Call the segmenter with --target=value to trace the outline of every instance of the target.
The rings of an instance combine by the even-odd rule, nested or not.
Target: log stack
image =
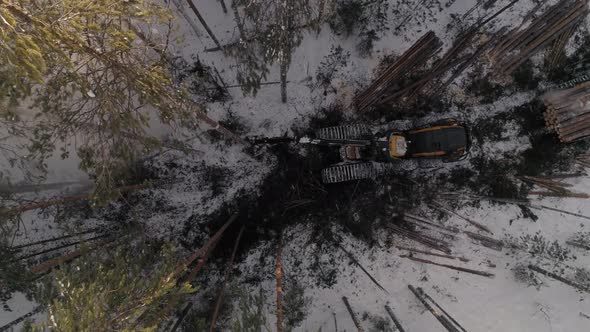
[[[510,32],[503,41],[496,46],[490,53],[490,58],[494,65],[494,76],[500,79],[509,76],[521,65],[532,56],[551,45],[558,48],[565,44],[575,29],[585,17],[588,12],[587,0],[562,0],[553,6],[549,7],[545,12],[531,22],[525,29],[521,30],[516,29]]]
[[[407,99],[415,99],[425,90],[430,86],[432,86],[432,81],[437,77],[439,77],[454,67],[466,63],[472,56],[463,56],[465,50],[472,46],[473,41],[478,34],[478,28],[474,26],[462,33],[453,43],[451,47],[443,56],[440,60],[436,62],[431,70],[420,80],[413,86],[411,86],[405,94]]]
[[[569,89],[550,91],[543,96],[543,100],[547,108],[544,114],[547,128],[557,133],[561,142],[568,143],[590,136],[590,82],[585,82]]]
[[[431,30],[424,35],[409,49],[404,53],[393,63],[386,68],[369,87],[355,97],[354,103],[358,111],[362,111],[376,104],[383,103],[384,97],[390,94],[396,87],[399,80],[413,70],[425,64],[441,47],[441,42]]]
[[[548,69],[553,69],[557,67],[562,60],[565,54],[565,47],[567,43],[577,29],[579,24],[574,24],[568,29],[560,34],[560,35],[552,44],[550,48],[545,55],[546,62]]]

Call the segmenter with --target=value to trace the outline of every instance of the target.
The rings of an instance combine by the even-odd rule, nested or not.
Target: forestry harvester
[[[417,160],[420,167],[432,167],[440,163],[462,160],[467,154],[469,146],[469,139],[466,127],[454,119],[444,119],[427,125],[407,130],[388,130],[374,135],[369,125],[347,125],[323,128],[316,131],[314,138],[304,137],[300,139],[298,143],[303,143],[339,147],[342,162],[330,166],[322,170],[322,179],[324,183],[333,183],[372,178],[377,175],[377,169],[375,163],[403,163],[409,160]]]
[[[407,170],[409,165],[416,165],[421,168],[430,168],[438,166],[443,163],[461,160],[467,155],[470,143],[467,128],[461,123],[454,119],[445,119],[423,125],[420,120],[412,125],[402,121],[391,124],[395,128],[374,133],[370,125],[356,124],[322,128],[316,131],[312,137],[305,136],[298,139],[288,138],[265,138],[252,140],[254,144],[268,144],[294,142],[338,148],[342,161],[321,170],[322,181],[326,184],[373,178],[378,175],[380,168],[385,168],[387,164]]]

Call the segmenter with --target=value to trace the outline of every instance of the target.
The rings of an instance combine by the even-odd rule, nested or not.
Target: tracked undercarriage
[[[381,133],[373,133],[370,127],[365,125],[350,125],[322,128],[317,131],[314,138],[304,137],[298,142],[339,148],[342,162],[326,168],[322,170],[322,179],[324,183],[334,183],[374,178],[380,173],[380,163],[385,163],[399,165],[414,165],[416,160],[419,167],[433,167],[440,164],[461,159],[466,155],[469,144],[467,129],[455,119],[445,119],[420,128],[408,130],[391,130]]]

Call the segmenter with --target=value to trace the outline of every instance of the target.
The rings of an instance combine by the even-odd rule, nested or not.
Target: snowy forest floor
[[[433,30],[448,48],[456,35],[457,19],[475,5],[475,1],[423,2],[417,3],[392,2],[388,21],[391,31],[385,31],[368,56],[357,51],[358,37],[337,36],[326,25],[319,34],[309,33],[295,53],[289,73],[288,103],[281,103],[278,84],[263,86],[256,96],[245,96],[236,88],[225,99],[208,103],[208,113],[244,137],[301,136],[322,127],[350,123],[384,125],[393,121],[432,117],[453,117],[467,123],[473,143],[468,159],[439,168],[387,173],[373,180],[325,186],[321,183],[320,170],[334,160],[333,150],[289,144],[256,147],[245,152],[242,146],[228,145],[211,131],[187,132],[174,137],[190,144],[194,151],[188,154],[172,150],[146,159],[127,180],[132,183],[148,180],[170,180],[173,184],[133,193],[103,209],[92,209],[86,203],[37,213],[27,211],[14,243],[25,243],[66,232],[73,225],[122,229],[121,224],[138,224],[152,239],[170,241],[190,252],[204,243],[234,212],[239,212],[238,223],[227,230],[197,283],[201,286],[193,310],[183,327],[186,331],[200,330],[208,323],[225,268],[241,224],[245,226],[226,306],[217,328],[229,331],[233,320],[240,318],[240,301],[254,307],[255,301],[243,293],[261,297],[268,326],[275,327],[275,264],[278,239],[282,233],[286,320],[304,331],[355,331],[355,327],[341,299],[346,295],[368,331],[394,331],[383,305],[391,306],[407,331],[442,331],[442,327],[409,291],[408,284],[423,288],[469,331],[585,331],[590,323],[588,294],[521,268],[534,263],[590,286],[590,276],[582,268],[590,267],[590,251],[565,245],[573,237],[590,238],[586,219],[549,210],[483,200],[451,201],[443,193],[461,193],[523,200],[530,187],[517,177],[579,172],[574,167],[575,156],[588,150],[587,141],[564,145],[545,129],[540,96],[548,85],[570,78],[567,70],[590,55],[590,38],[587,19],[568,44],[566,61],[552,73],[544,71],[542,55],[534,57],[518,70],[511,83],[501,84],[487,80],[485,63],[473,65],[447,90],[410,105],[398,104],[356,114],[349,105],[353,94],[371,81],[383,61],[408,49],[426,30]],[[423,259],[494,273],[493,279],[415,262],[399,255],[408,254],[399,246],[430,250],[392,232],[390,224],[412,227],[399,216],[407,213],[421,216],[437,225],[475,232],[479,230],[455,214],[441,213],[437,204],[487,226],[494,235],[484,234],[518,247],[493,250],[459,232],[442,232],[435,227],[418,228],[421,232],[452,244],[452,254],[470,260],[465,262],[415,254]],[[225,82],[234,82],[235,68],[232,58],[202,51],[213,43],[203,34],[198,35],[179,19],[177,53],[190,65],[183,69],[187,77],[203,66],[217,69]],[[222,12],[217,1],[208,1],[201,9],[222,41],[234,41],[233,20]],[[590,206],[584,199],[532,199],[532,203],[590,216]],[[506,25],[517,26],[535,2],[522,0],[488,27],[491,33]],[[9,322],[35,306],[17,295],[8,303],[13,311],[0,313],[0,323]],[[469,26],[479,17],[496,11],[509,1],[497,1],[463,19],[460,25]],[[576,191],[590,193],[590,179],[584,176],[566,180]],[[61,170],[56,165],[47,180],[68,180],[69,167]],[[381,289],[353,262],[347,251],[381,284]],[[278,78],[278,68],[272,68],[269,78]],[[50,190],[46,196],[64,194]]]

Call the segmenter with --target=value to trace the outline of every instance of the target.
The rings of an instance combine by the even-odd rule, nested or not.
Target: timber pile
[[[519,178],[525,182],[535,185],[541,188],[545,189],[545,191],[530,191],[529,195],[560,197],[590,198],[590,195],[582,193],[577,193],[572,191],[568,188],[573,186],[570,184],[556,181],[552,179],[540,177],[524,176]]]
[[[516,29],[509,33],[504,40],[495,47],[490,53],[490,57],[494,65],[494,72],[496,77],[501,78],[511,75],[517,68],[533,55],[551,45],[553,42],[561,40],[556,45],[565,44],[569,32],[583,20],[588,12],[587,0],[563,0],[555,5],[550,7],[523,30]]]
[[[505,32],[507,28],[502,28],[497,32],[489,37],[485,40],[481,41],[480,44],[474,52],[462,63],[454,70],[452,74],[437,90],[439,91],[443,91],[466,69],[470,66],[484,54],[490,49],[499,43]],[[476,35],[468,35],[468,37],[475,39]]]
[[[399,80],[414,69],[423,65],[441,48],[441,42],[431,30],[423,36],[409,49],[403,54],[393,63],[385,69],[369,87],[355,97],[354,103],[358,111],[361,111],[375,104],[383,103],[385,98],[391,91]]]
[[[461,67],[472,58],[475,58],[471,55],[465,56],[461,56],[464,50],[471,46],[474,38],[478,33],[478,27],[472,27],[465,32],[454,42],[452,46],[439,61],[438,60],[428,74],[411,86],[399,92],[406,92],[401,94],[401,96],[405,95],[407,99],[412,100],[418,97],[424,89],[427,89],[434,79],[442,75],[449,70],[458,65]],[[454,77],[458,76],[461,72],[452,74]],[[461,71],[465,69],[464,67]]]
[[[395,62],[385,69],[383,73],[364,91],[356,96],[354,102],[357,110],[362,111],[374,105],[390,103],[401,101],[408,102],[414,101],[421,95],[430,95],[434,92],[443,90],[447,87],[467,68],[471,65],[483,54],[491,48],[498,44],[504,30],[497,33],[486,39],[480,38],[474,51],[465,52],[472,47],[480,34],[480,26],[473,26],[460,35],[440,59],[434,63],[432,67],[411,83],[400,87],[399,80],[414,72],[428,61],[442,47],[440,41],[431,30],[421,38]],[[440,83],[436,82],[450,70],[453,70],[450,76]]]
[[[590,136],[590,97],[590,82],[585,82],[572,88],[560,91],[550,91],[543,96],[543,100],[547,108],[544,115],[547,128],[557,133],[561,142],[568,143]]]
[[[578,27],[578,24],[574,24],[568,29],[562,33],[560,35],[552,44],[551,47],[545,55],[546,64],[550,70],[556,68],[563,58],[565,54],[564,50],[567,43],[574,33]]]

